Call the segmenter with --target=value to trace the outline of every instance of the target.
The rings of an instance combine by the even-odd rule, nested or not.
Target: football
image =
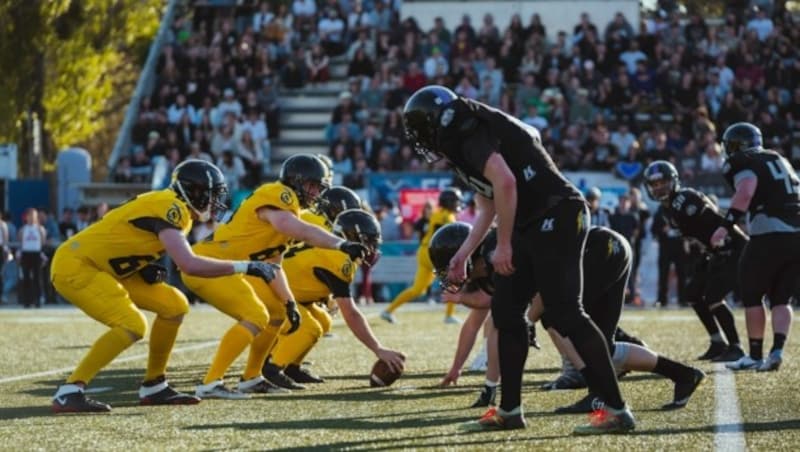
[[[402,374],[402,371],[398,372],[393,371],[385,361],[377,360],[373,366],[370,375],[370,387],[382,387],[389,386],[395,382]]]

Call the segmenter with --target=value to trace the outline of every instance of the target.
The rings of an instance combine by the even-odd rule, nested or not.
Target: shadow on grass
[[[714,433],[718,431],[725,433],[732,433],[740,431],[747,432],[774,432],[786,430],[800,430],[800,419],[791,419],[789,420],[768,421],[760,422],[746,422],[741,425],[741,430],[739,424],[729,424],[711,425],[681,428],[650,429],[646,430],[638,430],[630,434],[635,435],[659,435],[689,433]]]

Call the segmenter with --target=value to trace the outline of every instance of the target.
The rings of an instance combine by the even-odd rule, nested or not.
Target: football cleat
[[[674,396],[673,401],[662,406],[662,410],[671,410],[684,408],[695,391],[705,380],[706,374],[699,369],[694,368],[692,378],[686,381],[676,382],[674,388]]]
[[[573,371],[563,373],[555,380],[542,385],[541,389],[546,390],[558,390],[581,389],[586,387],[585,379],[581,373],[573,370]]]
[[[734,371],[756,369],[762,365],[763,359],[755,360],[748,355],[746,355],[736,361],[727,363],[724,365],[729,369]]]
[[[758,367],[757,372],[777,371],[782,363],[782,350],[773,350],[767,357],[762,364]]]
[[[216,399],[239,400],[249,399],[250,396],[239,391],[230,389],[225,386],[222,380],[218,380],[210,383],[197,385],[195,395],[203,399],[210,399],[214,398]]]
[[[398,322],[395,316],[390,312],[386,311],[382,311],[380,314],[380,318],[391,324],[397,324]]]
[[[60,387],[53,398],[51,410],[56,414],[73,413],[98,413],[111,411],[111,406],[105,403],[94,400],[86,397],[83,388],[72,384],[68,384]]]
[[[581,425],[574,428],[573,433],[577,435],[592,435],[603,434],[626,433],[635,429],[635,420],[630,410],[627,405],[621,409],[617,410],[609,407],[605,407],[590,414],[590,420],[589,424]]]
[[[558,407],[553,411],[557,414],[570,414],[591,413],[596,410],[601,410],[604,406],[604,402],[597,396],[591,393],[590,393],[578,401],[570,405]]]
[[[242,393],[249,394],[281,394],[292,392],[288,389],[276,386],[268,381],[262,376],[247,380],[240,380],[237,387],[237,390]]]
[[[308,370],[297,365],[291,364],[286,367],[283,371],[285,375],[293,380],[297,383],[322,383],[326,380],[316,375],[315,375]]]
[[[710,344],[708,349],[701,355],[696,358],[699,360],[711,360],[721,355],[726,352],[727,348],[726,344],[723,342],[718,342],[712,341]]]
[[[270,362],[265,362],[265,363],[262,369],[263,376],[271,383],[282,388],[293,390],[303,390],[307,388],[303,385],[299,384],[285,374],[281,368]]]
[[[538,350],[542,349],[538,341],[537,337],[535,324],[529,324],[528,326],[528,330],[529,346]]]
[[[727,362],[736,361],[746,355],[739,345],[730,345],[724,352],[717,356],[711,359],[712,362]]]
[[[476,400],[470,407],[473,408],[495,406],[496,402],[497,386],[492,387],[490,386],[484,385]]]
[[[445,316],[444,321],[445,324],[461,324],[462,320],[454,316],[450,315],[451,316]]]
[[[176,391],[168,385],[165,377],[163,375],[155,379],[144,383],[140,386],[139,391],[140,405],[191,405],[200,403],[201,399],[193,395],[183,393]]]
[[[527,428],[527,422],[523,416],[520,408],[515,409],[510,413],[505,413],[501,408],[491,407],[476,421],[470,421],[465,423],[460,426],[460,430],[465,431],[474,431],[472,432],[499,430],[522,429]]]

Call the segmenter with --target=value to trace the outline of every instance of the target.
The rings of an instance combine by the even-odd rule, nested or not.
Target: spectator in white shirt
[[[772,20],[767,17],[766,13],[763,9],[759,8],[756,16],[747,23],[746,30],[755,30],[760,41],[764,42],[772,32],[774,27]]]
[[[187,104],[186,96],[183,94],[178,94],[174,103],[168,108],[167,115],[168,122],[173,125],[179,123],[182,116],[186,113],[188,114],[189,118],[195,118],[196,114],[194,106]]]
[[[704,153],[701,158],[701,170],[705,172],[712,172],[717,173],[721,172],[724,162],[719,143],[713,142],[707,145]]]
[[[437,47],[433,47],[431,56],[426,59],[423,66],[425,75],[429,79],[433,79],[439,75],[446,75],[449,71],[449,64],[446,58],[443,57],[439,48]]]
[[[320,20],[318,24],[318,31],[321,43],[328,54],[336,56],[342,53],[346,50],[344,47],[344,37],[345,25],[344,21],[340,18],[337,10],[333,8],[329,8],[326,13],[325,17]]]
[[[617,130],[611,133],[610,142],[618,148],[620,157],[623,158],[627,157],[631,146],[636,140],[636,136],[630,132],[628,124],[624,122],[621,122]]]
[[[240,127],[241,132],[249,131],[254,141],[255,141],[261,145],[268,139],[268,129],[266,123],[259,115],[259,111],[255,108],[250,108],[247,113],[247,117],[243,124]]]
[[[217,165],[224,177],[228,188],[230,192],[236,192],[240,187],[240,180],[247,174],[243,163],[240,157],[234,154],[233,149],[227,149],[222,152],[221,156],[217,161]]]
[[[239,101],[235,97],[235,91],[231,88],[226,88],[223,93],[224,97],[222,101],[218,104],[217,109],[219,115],[224,117],[226,113],[230,112],[234,114],[236,118],[240,118],[242,111],[242,107]]]

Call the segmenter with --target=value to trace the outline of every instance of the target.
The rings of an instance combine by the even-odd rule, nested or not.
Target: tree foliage
[[[130,98],[150,44],[156,35],[165,0],[0,0],[0,100],[0,142],[21,142],[20,125],[27,112],[36,112],[42,120],[45,142],[50,145],[43,151],[47,163],[53,163],[55,150],[70,146],[85,146],[93,155],[96,162],[103,161],[110,151],[123,116],[123,110]]]

